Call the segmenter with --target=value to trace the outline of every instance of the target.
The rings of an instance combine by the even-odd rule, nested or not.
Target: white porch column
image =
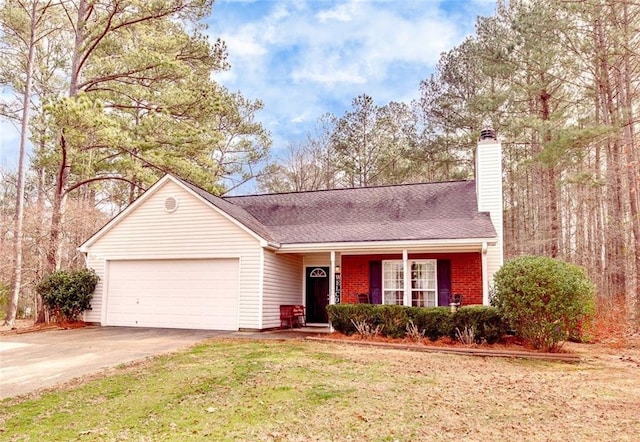
[[[333,249],[330,253],[330,261],[329,284],[329,304],[331,305],[335,304],[335,272],[336,254]]]
[[[403,262],[404,284],[404,294],[403,305],[407,306],[411,306],[411,292],[410,288],[411,278],[409,265],[408,258],[408,252],[405,248],[403,251]]]
[[[488,261],[487,254],[488,248],[488,244],[483,241],[481,254],[482,272],[482,276],[483,298],[483,305],[489,305],[489,282]]]

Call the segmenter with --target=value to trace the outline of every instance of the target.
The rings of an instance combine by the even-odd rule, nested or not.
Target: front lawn
[[[574,364],[479,358],[302,341],[252,341],[219,339],[186,351],[128,367],[119,367],[109,375],[27,399],[5,399],[0,410],[0,440],[119,440],[358,441],[479,440],[634,440],[640,432],[637,410],[640,405],[640,368],[633,362],[600,358]]]

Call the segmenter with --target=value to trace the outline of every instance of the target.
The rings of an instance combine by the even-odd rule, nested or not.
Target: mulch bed
[[[577,354],[566,352],[551,353],[541,352],[534,349],[527,343],[521,339],[514,337],[507,337],[504,342],[490,345],[486,344],[465,345],[449,338],[442,338],[436,341],[415,342],[399,339],[395,339],[377,336],[367,341],[355,335],[349,336],[339,333],[333,333],[326,336],[307,337],[309,340],[369,346],[400,349],[412,351],[427,352],[436,352],[487,357],[522,358],[569,362],[580,362],[581,358]]]
[[[66,329],[75,329],[87,326],[87,323],[80,321],[74,321],[72,322],[64,321],[52,323],[38,324],[33,324],[30,320],[27,325],[23,320],[11,329],[0,330],[0,335],[19,334],[31,333],[55,329],[63,330]]]
[[[504,341],[496,344],[464,345],[450,338],[442,338],[436,341],[413,342],[400,339],[395,339],[377,336],[369,340],[364,340],[355,335],[349,336],[335,332],[325,336],[319,335],[305,337],[309,340],[340,343],[347,343],[356,345],[384,347],[423,352],[436,352],[487,357],[522,358],[572,362],[579,362],[581,359],[579,355],[567,352],[547,353],[536,351],[525,341],[516,337],[506,337]],[[44,324],[32,324],[28,325],[23,323],[17,328],[0,331],[0,335],[31,333],[55,329],[74,329],[88,326],[83,320],[73,322],[63,322]]]

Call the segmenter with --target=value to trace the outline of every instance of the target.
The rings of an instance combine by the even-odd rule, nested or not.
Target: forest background
[[[503,145],[505,237],[505,257],[531,254],[555,257],[584,266],[596,284],[599,298],[629,313],[630,323],[638,325],[640,250],[638,148],[640,4],[630,0],[498,0],[494,15],[478,18],[474,34],[441,56],[434,72],[420,83],[419,99],[378,104],[366,92],[353,98],[351,109],[340,115],[328,113],[317,117],[316,128],[303,140],[289,143],[284,153],[270,156],[271,136],[256,116],[264,104],[228,90],[212,78],[229,68],[225,43],[205,36],[203,18],[211,13],[211,0],[77,0],[61,1],[7,0],[0,2],[0,87],[11,89],[13,98],[0,102],[0,114],[20,127],[20,156],[16,169],[0,171],[0,299],[7,307],[7,323],[25,314],[45,319],[33,287],[45,275],[58,268],[77,268],[85,264],[76,247],[165,173],[174,173],[218,195],[227,193],[250,181],[260,193],[466,179],[472,178],[476,142],[482,128],[495,128]],[[27,143],[34,147],[27,158]]]

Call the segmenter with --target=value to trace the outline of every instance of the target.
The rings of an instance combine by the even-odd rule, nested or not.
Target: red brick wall
[[[378,261],[386,259],[402,259],[402,254],[398,255],[343,255],[341,258],[341,276],[342,280],[341,293],[341,302],[346,303],[358,303],[357,295],[360,293],[369,293],[369,283],[370,285],[369,269],[370,261]]]
[[[482,273],[481,254],[476,253],[425,254],[409,254],[409,259],[447,259],[451,261],[451,294],[459,293],[463,295],[462,300],[462,305],[482,304]],[[341,272],[342,282],[341,303],[357,303],[357,293],[369,293],[369,262],[379,260],[402,259],[402,255],[342,255],[341,260]]]

